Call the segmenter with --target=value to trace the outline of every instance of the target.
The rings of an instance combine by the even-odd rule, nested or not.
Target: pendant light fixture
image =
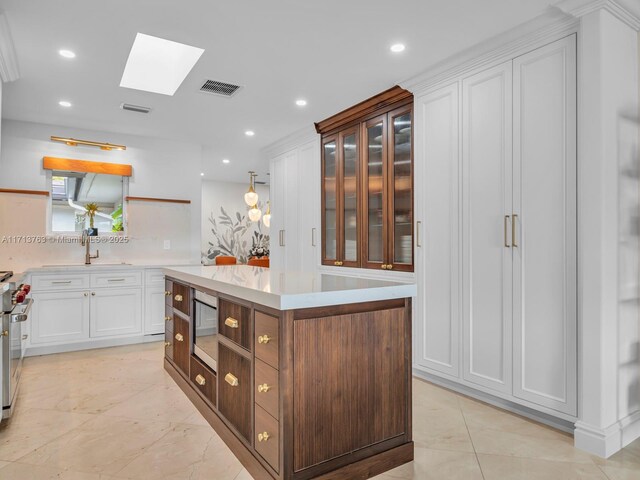
[[[250,207],[256,208],[258,201],[258,195],[255,190],[254,185],[254,177],[257,176],[254,171],[249,171],[250,177],[250,183],[249,188],[247,192],[244,196],[245,203]],[[259,216],[258,219],[259,221]]]
[[[260,209],[259,209],[257,205],[253,205],[251,209],[248,212],[249,219],[254,222],[259,222],[262,215],[262,213]]]
[[[270,203],[271,202],[267,201],[267,210],[265,214],[262,218],[263,222],[266,227],[270,227],[271,214],[270,209]]]

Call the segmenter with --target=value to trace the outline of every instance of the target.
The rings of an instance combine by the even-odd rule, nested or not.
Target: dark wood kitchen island
[[[366,479],[413,460],[413,447],[411,425],[411,299],[416,293],[415,285],[331,275],[281,272],[248,266],[166,268],[166,301],[165,368],[255,479]],[[194,353],[196,290],[217,298],[217,372]]]

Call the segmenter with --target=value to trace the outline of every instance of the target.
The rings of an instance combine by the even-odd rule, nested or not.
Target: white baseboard
[[[75,343],[69,343],[53,345],[39,346],[30,345],[25,352],[25,357],[77,351],[84,350],[136,344],[146,343],[160,341],[164,339],[164,333],[150,335],[143,335],[95,340],[83,341]]]
[[[427,373],[420,369],[414,368],[413,375],[418,378],[422,379],[461,394],[481,401],[497,407],[522,416],[564,432],[570,433],[574,433],[574,423],[570,421],[537,411],[530,408],[489,394],[450,380],[434,375]]]
[[[606,428],[602,428],[593,426],[581,421],[576,422],[576,427],[574,435],[575,443],[575,447],[606,459],[640,437],[640,412],[635,412]]]

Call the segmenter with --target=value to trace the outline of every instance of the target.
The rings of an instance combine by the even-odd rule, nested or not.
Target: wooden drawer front
[[[173,338],[170,340],[173,344],[173,360],[177,367],[183,371],[187,376],[189,373],[189,361],[190,357],[189,336],[189,322],[186,320],[174,314],[173,319],[174,327]]]
[[[33,275],[31,280],[33,291],[46,291],[74,289],[82,289],[89,288],[90,284],[89,275]]]
[[[164,324],[165,322],[165,331],[172,332],[174,331],[173,310],[171,306],[165,305]]]
[[[255,407],[255,418],[256,432],[254,441],[255,449],[268,463],[276,472],[279,472],[279,423],[263,409],[257,405]]]
[[[119,287],[138,286],[142,286],[142,271],[134,271],[132,272],[115,272],[107,273],[91,274],[91,278],[90,282],[92,287]]]
[[[279,419],[279,390],[278,371],[272,367],[258,359],[255,359],[255,372],[254,381],[255,387],[254,394],[255,402],[276,419]]]
[[[173,299],[172,295],[173,289],[173,282],[170,280],[166,280],[165,283],[165,301],[166,305],[171,306],[173,305]]]
[[[216,378],[215,374],[195,357],[191,355],[190,366],[190,379],[194,387],[198,390],[215,406],[216,404]]]
[[[165,348],[165,355],[169,360],[173,361],[174,357],[174,350],[173,345],[174,343],[173,332],[166,329],[165,334],[164,344]]]
[[[250,319],[251,311],[249,307],[243,306],[223,299],[219,299],[218,308],[219,333],[223,335],[247,350],[251,350],[251,323]]]
[[[173,308],[180,311],[185,314],[189,316],[190,314],[190,303],[191,299],[190,297],[191,289],[187,286],[179,283],[173,282],[172,298],[172,302]]]
[[[259,358],[273,367],[279,370],[279,319],[275,317],[256,311],[255,316],[255,355]]]
[[[229,349],[220,343],[218,354],[218,373],[220,380],[218,387],[218,410],[236,429],[247,441],[251,441],[252,436],[251,421],[251,362],[247,359]],[[237,379],[237,385],[232,385],[233,379]]]
[[[159,269],[153,269],[149,270],[145,270],[145,286],[163,286],[165,283],[165,277],[163,272]]]

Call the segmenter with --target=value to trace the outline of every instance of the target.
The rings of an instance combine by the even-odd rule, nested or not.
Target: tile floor
[[[156,343],[38,357],[26,358],[18,407],[14,417],[0,428],[0,480],[85,480],[164,479],[251,480],[250,476],[162,368],[162,343]],[[378,476],[376,480],[413,479],[428,480],[485,479],[567,480],[578,479],[623,480],[640,479],[640,440],[605,461],[574,449],[570,436],[421,381],[414,380],[414,423],[415,461]]]

